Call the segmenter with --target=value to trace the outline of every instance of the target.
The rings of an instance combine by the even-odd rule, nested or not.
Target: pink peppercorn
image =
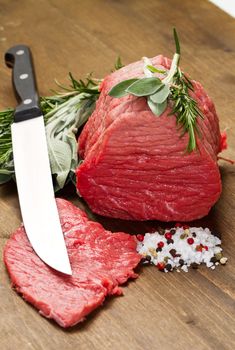
[[[165,243],[161,241],[156,245],[160,248],[163,248],[164,244]]]
[[[164,262],[160,262],[157,264],[157,268],[162,271],[162,269],[163,271],[165,267],[165,263]]]
[[[138,241],[142,242],[144,239],[144,235],[139,234],[135,237],[137,237]]]
[[[192,238],[188,238],[187,241],[189,245],[192,245],[194,243],[194,239]]]
[[[165,238],[168,240],[170,240],[172,238],[172,234],[170,232],[166,232],[165,234]]]
[[[183,226],[182,225],[181,223],[176,223],[175,225],[176,229],[178,226],[179,228]]]
[[[203,246],[203,247],[207,252],[208,250],[208,246]]]

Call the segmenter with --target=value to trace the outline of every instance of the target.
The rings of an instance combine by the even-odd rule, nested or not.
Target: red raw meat
[[[153,114],[146,103],[146,98],[139,98],[129,95],[119,98],[112,98],[108,94],[111,88],[122,80],[143,76],[143,62],[140,61],[129,65],[113,73],[105,78],[101,87],[101,93],[95,110],[85,126],[79,138],[79,149],[80,155],[84,160],[77,170],[77,188],[79,192],[94,212],[106,216],[125,219],[147,220],[154,219],[165,221],[189,221],[206,216],[221,194],[221,181],[217,161],[217,155],[221,148],[221,138],[218,119],[213,102],[208,96],[200,83],[193,81],[194,89],[192,94],[204,116],[204,120],[198,119],[198,126],[202,136],[197,138],[198,150],[189,154],[185,152],[188,142],[188,133],[181,137],[181,133],[176,124],[176,116],[169,115],[170,107],[158,118]],[[160,69],[165,68],[169,69],[171,61],[163,56],[158,56],[152,59],[152,64]]]
[[[61,327],[70,327],[83,320],[86,315],[102,304],[107,295],[121,295],[122,291],[118,285],[125,283],[128,279],[137,277],[133,270],[139,262],[141,257],[136,251],[136,237],[121,232],[113,233],[104,229],[99,223],[90,221],[85,213],[70,203],[62,199],[57,199],[57,204],[73,273],[72,277],[65,275],[54,270],[43,263],[34,252],[28,240],[23,225],[11,236],[4,249],[4,260],[14,287],[23,297],[27,301],[34,305],[43,316],[54,319]]]

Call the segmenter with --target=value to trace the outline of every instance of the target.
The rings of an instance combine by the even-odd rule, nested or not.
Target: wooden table
[[[118,54],[122,57],[125,64],[136,60],[145,55],[149,57],[162,53],[171,57],[174,49],[172,38],[172,27],[176,26],[181,38],[182,52],[182,67],[193,77],[202,82],[210,95],[214,99],[220,119],[221,129],[228,128],[229,150],[223,155],[235,159],[235,96],[235,20],[207,1],[141,0],[124,1],[104,0],[93,1],[57,0],[24,0],[18,1],[0,0],[0,47],[1,57],[10,46],[17,43],[25,43],[31,46],[35,59],[40,95],[49,95],[49,89],[54,87],[53,78],[65,83],[70,70],[76,77],[83,77],[87,72],[94,71],[97,77],[102,77],[111,70]],[[70,330],[64,330],[40,316],[36,310],[27,304],[11,289],[9,279],[3,263],[0,264],[0,346],[2,350],[25,349],[46,350],[65,350],[113,349],[120,350],[156,349],[163,350],[172,349],[199,350],[205,349],[222,350],[235,349],[235,322],[234,315],[235,285],[234,281],[235,227],[235,166],[222,162],[220,163],[223,182],[223,195],[207,219],[222,235],[224,253],[229,259],[227,266],[220,266],[213,271],[202,267],[188,272],[164,274],[152,267],[142,269],[138,280],[131,282],[124,288],[125,296],[107,300],[102,308],[93,313],[86,322]],[[21,221],[18,201],[14,182],[0,187],[0,245],[1,251],[10,234],[18,227]],[[0,109],[15,105],[10,79],[11,71],[4,66],[3,59],[0,68],[1,83]],[[150,223],[141,224],[97,218],[103,222],[106,227],[133,232],[147,231]],[[79,204],[76,194],[69,189],[61,194]]]

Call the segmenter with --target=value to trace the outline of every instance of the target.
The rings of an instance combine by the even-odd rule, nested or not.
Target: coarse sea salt
[[[222,256],[221,240],[219,238],[212,234],[209,228],[182,226],[164,230],[162,229],[154,233],[147,233],[144,235],[137,235],[137,250],[143,257],[143,263],[148,263],[156,265],[161,271],[167,272],[172,271],[175,269],[178,271],[182,270],[188,273],[188,267],[192,266],[194,268],[203,263],[209,268],[214,269],[219,264],[225,264],[228,259]]]

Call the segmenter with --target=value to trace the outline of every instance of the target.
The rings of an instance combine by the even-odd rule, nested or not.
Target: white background
[[[235,0],[208,0],[210,1],[219,7],[223,10],[228,13],[232,16],[235,17]]]

